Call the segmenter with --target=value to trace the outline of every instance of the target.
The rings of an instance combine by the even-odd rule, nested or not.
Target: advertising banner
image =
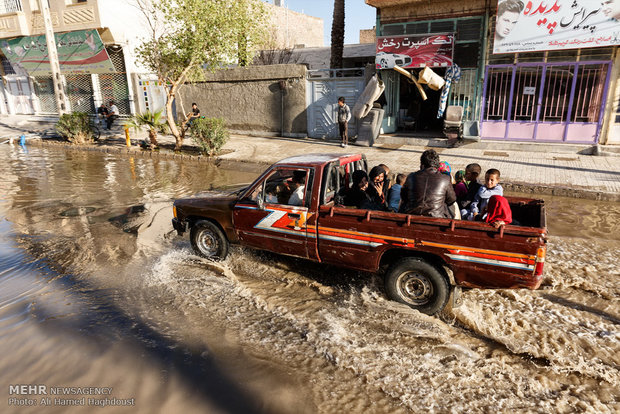
[[[405,68],[436,67],[445,67],[453,65],[454,34],[438,34],[430,35],[385,36],[377,38],[376,51],[376,69],[387,69],[392,68],[396,65]]]
[[[111,73],[115,70],[97,30],[86,30],[55,34],[61,73],[68,74]],[[6,57],[17,72],[25,71],[31,76],[42,76],[51,75],[46,39],[44,35],[39,36],[28,36],[0,41],[0,48]]]
[[[494,42],[493,53],[508,53],[596,47],[620,45],[620,0],[499,0],[498,4]]]

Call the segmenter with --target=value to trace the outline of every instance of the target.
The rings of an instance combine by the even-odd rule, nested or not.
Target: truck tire
[[[199,255],[208,259],[219,261],[225,259],[228,253],[229,244],[226,237],[217,225],[210,221],[204,220],[200,220],[193,224],[190,231],[190,238],[193,249]]]
[[[385,289],[389,298],[407,305],[425,314],[432,315],[442,310],[447,303],[450,295],[450,286],[448,281],[437,268],[421,259],[415,258],[403,258],[393,264],[388,270],[385,276]]]

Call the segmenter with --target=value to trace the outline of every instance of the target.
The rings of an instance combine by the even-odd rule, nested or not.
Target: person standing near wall
[[[339,131],[341,139],[341,147],[345,148],[348,144],[348,122],[351,117],[351,112],[348,105],[345,102],[345,98],[341,96],[338,99],[338,119]]]

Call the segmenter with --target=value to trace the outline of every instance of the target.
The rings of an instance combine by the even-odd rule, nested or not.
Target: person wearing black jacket
[[[388,192],[388,186],[386,178],[387,174],[384,168],[380,166],[375,166],[370,171],[368,175],[369,177],[369,184],[366,191],[369,197],[369,203],[362,208],[374,210],[390,211],[388,203],[387,190]]]
[[[360,208],[369,203],[369,197],[366,191],[368,187],[368,176],[366,172],[362,170],[355,170],[352,175],[352,186],[344,191],[344,195],[342,205]]]
[[[421,169],[414,173],[410,173],[405,182],[401,190],[401,207],[400,212],[408,214],[413,214],[433,217],[452,218],[447,207],[456,201],[456,196],[450,178],[446,175],[438,172],[439,162],[439,155],[433,150],[425,150],[420,158],[421,164]]]

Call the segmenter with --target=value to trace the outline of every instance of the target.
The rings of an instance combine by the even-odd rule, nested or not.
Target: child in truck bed
[[[484,217],[490,197],[496,195],[503,196],[503,187],[499,184],[500,178],[500,172],[496,169],[489,169],[485,175],[485,181],[484,185],[480,187],[472,203],[471,203],[469,211],[461,212],[463,217],[469,220],[482,220]]]

